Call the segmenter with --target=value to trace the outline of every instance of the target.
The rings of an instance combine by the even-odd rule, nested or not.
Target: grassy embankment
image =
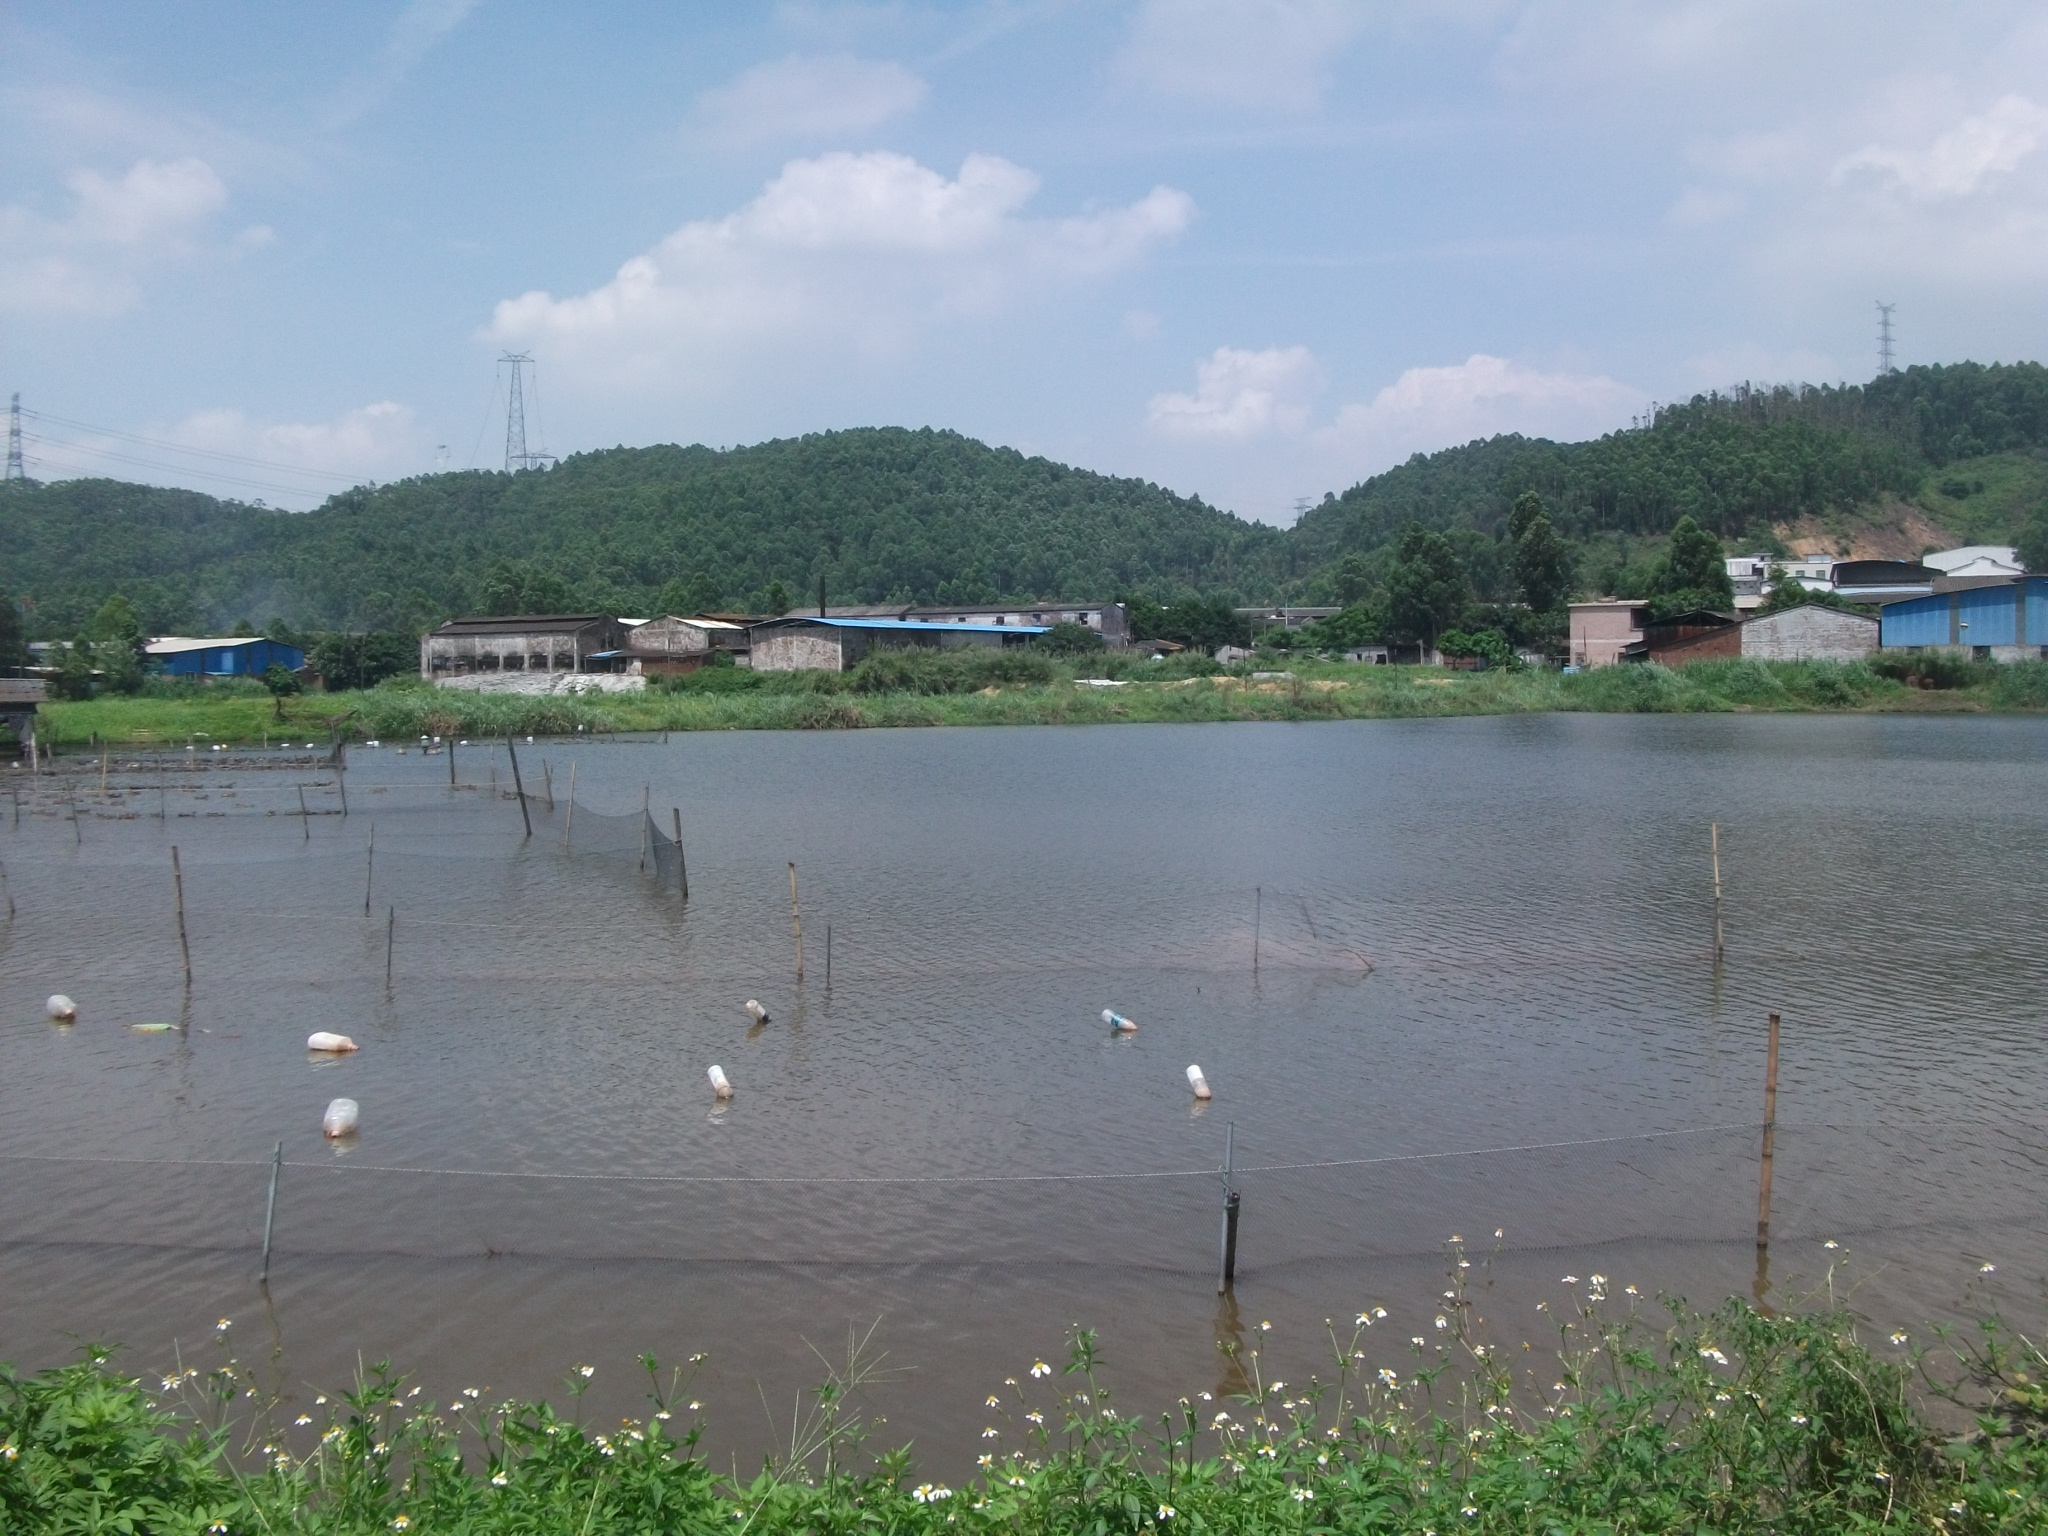
[[[663,1380],[649,1358],[649,1413],[600,1433],[582,1423],[583,1368],[569,1373],[570,1411],[455,1394],[442,1406],[378,1368],[349,1391],[302,1405],[268,1396],[230,1356],[215,1371],[147,1382],[121,1374],[103,1354],[28,1378],[0,1370],[0,1514],[8,1531],[327,1536],[658,1533],[1028,1532],[1040,1536],[1152,1532],[1647,1533],[2037,1532],[2048,1527],[2048,1356],[1992,1322],[1915,1359],[1901,1344],[1865,1346],[1846,1312],[1765,1316],[1734,1300],[1712,1315],[1613,1295],[1595,1275],[1561,1313],[1542,1358],[1477,1338],[1471,1296],[1456,1285],[1431,1336],[1408,1345],[1402,1370],[1363,1365],[1379,1309],[1330,1332],[1327,1375],[1304,1384],[1265,1380],[1257,1351],[1233,1359],[1236,1393],[1192,1395],[1151,1420],[1124,1413],[1101,1382],[1092,1336],[1077,1332],[1065,1370],[1023,1365],[989,1400],[980,1470],[956,1489],[922,1479],[908,1449],[873,1455],[854,1402],[868,1368],[855,1349],[789,1433],[787,1450],[752,1480],[718,1475],[698,1447],[703,1429],[684,1374]],[[1975,1425],[1967,1434],[1940,1432],[1928,1409],[1943,1399]]]
[[[353,736],[405,740],[423,735],[565,734],[599,732],[1399,718],[1564,711],[1617,712],[1838,711],[1984,712],[2048,710],[2048,662],[2001,665],[1883,657],[1872,663],[1709,662],[1677,671],[1629,665],[1577,675],[1543,672],[1474,674],[1298,661],[1280,663],[1293,677],[1259,680],[1244,673],[1209,675],[1127,659],[1057,664],[1035,656],[1001,656],[863,667],[850,673],[756,674],[726,668],[641,694],[531,698],[426,688],[410,678],[367,691],[287,698],[281,723],[270,698],[247,685],[175,689],[45,706],[44,741],[72,747],[91,741],[137,746],[327,738],[327,721],[342,717]],[[1075,677],[1114,675],[1122,687],[1089,687]]]

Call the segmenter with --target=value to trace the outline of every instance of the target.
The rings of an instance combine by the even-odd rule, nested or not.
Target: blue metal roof
[[[1958,590],[1886,605],[1881,611],[1881,643],[1887,647],[1939,645],[2037,645],[2048,643],[2048,579],[2027,575],[2008,582]]]
[[[981,633],[1007,635],[1021,634],[1033,635],[1047,633],[1050,626],[972,624],[943,621],[930,622],[886,619],[862,619],[809,616],[788,616],[751,626],[756,629],[803,623],[839,628],[930,633]]]

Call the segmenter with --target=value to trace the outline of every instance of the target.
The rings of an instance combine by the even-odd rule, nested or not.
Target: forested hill
[[[1287,574],[1286,535],[1142,481],[1102,476],[933,430],[874,429],[821,434],[719,452],[703,447],[622,448],[571,456],[550,471],[440,474],[343,493],[311,513],[289,514],[112,481],[70,481],[11,492],[1,507],[0,590],[27,600],[34,632],[69,636],[114,590],[126,593],[151,633],[201,632],[278,617],[302,627],[413,629],[493,599],[530,610],[573,606],[631,614],[727,607],[767,610],[809,597],[824,574],[833,602],[938,601],[1203,589],[1264,592]]]
[[[1410,524],[1448,532],[1483,598],[1513,597],[1501,531],[1518,495],[1538,491],[1585,580],[1618,580],[1599,565],[1640,557],[1621,535],[1664,535],[1683,514],[1725,539],[1767,547],[1775,525],[1912,501],[1936,524],[1965,538],[2004,541],[2048,505],[2048,372],[2038,363],[1911,368],[1857,387],[1740,389],[1658,409],[1649,423],[1573,445],[1508,435],[1421,457],[1324,500],[1284,534],[1138,480],[1107,477],[938,431],[885,428],[820,434],[723,451],[667,446],[577,454],[547,472],[441,474],[344,493],[311,513],[292,514],[107,480],[8,488],[0,499],[0,590],[24,602],[32,634],[73,635],[113,592],[127,595],[150,633],[206,632],[280,619],[300,628],[417,629],[457,612],[578,607],[633,614],[729,607],[770,610],[811,596],[822,573],[836,603],[1143,596],[1169,601],[1194,592],[1237,601],[1330,601],[1359,580],[1336,575],[1346,556],[1362,556],[1369,586]]]
[[[2039,364],[1964,364],[1910,368],[1859,386],[1742,388],[1659,408],[1650,424],[1573,445],[1507,435],[1408,461],[1308,510],[1295,528],[1295,558],[1311,570],[1350,552],[1370,553],[1396,537],[1407,524],[1496,536],[1517,496],[1532,489],[1543,496],[1560,531],[1576,540],[1609,532],[1662,534],[1684,515],[1725,538],[1768,538],[1770,525],[1930,493],[1944,514],[1970,510],[1950,506],[1958,480],[1942,471],[1988,456],[2048,451],[2048,369]]]

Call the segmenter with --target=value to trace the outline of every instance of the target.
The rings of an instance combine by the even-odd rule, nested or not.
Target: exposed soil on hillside
[[[1926,509],[1916,504],[1893,501],[1848,516],[1806,517],[1774,525],[1777,533],[1797,556],[1830,555],[1846,558],[1917,561],[1925,549],[1955,547],[1960,541],[1956,535],[1932,519]]]

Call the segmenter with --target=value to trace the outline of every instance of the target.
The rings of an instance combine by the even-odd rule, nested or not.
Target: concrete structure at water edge
[[[1928,596],[1886,604],[1881,611],[1881,638],[1884,649],[1920,648],[1965,653],[1984,660],[2011,661],[2048,657],[2048,575],[2015,577],[1947,578],[1940,584],[1944,588]]]
[[[274,664],[290,672],[298,672],[306,666],[304,650],[263,637],[196,638],[168,636],[147,641],[144,654],[159,666],[166,676],[194,678],[263,677]]]
[[[751,664],[756,671],[849,670],[873,649],[938,650],[1020,646],[1045,633],[1050,626],[953,622],[942,623],[892,618],[850,618],[795,615],[754,625],[749,632]]]
[[[46,699],[46,684],[42,678],[0,678],[0,730],[6,731],[19,746],[24,756],[30,755],[36,738],[36,725],[39,707]]]
[[[587,673],[606,669],[593,665],[595,657],[623,648],[627,630],[617,618],[599,614],[556,614],[456,619],[422,637],[419,664],[422,677],[439,684],[478,675]]]
[[[1649,608],[1645,600],[1605,599],[1569,604],[1569,656],[1572,664],[1582,668],[1616,664],[1629,646],[1642,641]]]

